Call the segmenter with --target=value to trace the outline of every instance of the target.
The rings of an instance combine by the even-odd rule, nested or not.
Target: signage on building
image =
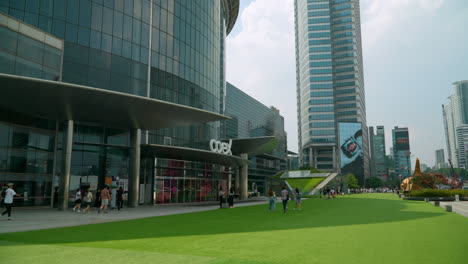
[[[211,151],[219,153],[228,155],[232,155],[231,148],[232,144],[232,140],[230,139],[228,143],[215,140],[216,139],[211,139],[209,144]]]

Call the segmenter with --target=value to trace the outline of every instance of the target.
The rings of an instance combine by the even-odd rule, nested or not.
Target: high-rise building
[[[369,127],[370,148],[371,156],[370,160],[371,166],[371,176],[381,177],[385,177],[387,173],[385,163],[385,134],[383,126],[377,126],[376,128],[377,130],[375,135],[373,127]]]
[[[328,171],[341,171],[340,152],[341,146],[338,145],[338,137],[339,123],[357,123],[361,125],[362,146],[360,146],[364,169],[364,174],[369,175],[368,147],[363,68],[359,0],[295,0],[295,27],[296,71],[299,149],[301,158],[301,164]]]
[[[0,1],[0,187],[12,181],[17,192],[29,198],[15,201],[15,205],[45,205],[59,202],[58,207],[67,209],[70,198],[77,189],[97,189],[106,185],[121,186],[128,191],[128,205],[217,200],[219,187],[227,188],[232,172],[229,168],[241,168],[242,190],[241,196],[247,197],[247,161],[227,151],[228,145],[220,142],[221,124],[227,117],[223,115],[225,96],[225,40],[238,18],[239,0],[186,1],[174,0],[157,1],[143,0],[72,0]]]
[[[457,139],[457,127],[463,124],[468,124],[468,81],[467,80],[463,81],[460,81],[453,83],[454,89],[454,93],[449,96],[447,104],[442,106],[443,111],[443,115],[444,125],[448,155],[449,160],[455,168],[464,166],[465,162],[466,161],[462,160],[460,165],[460,159],[459,155],[460,151],[458,149],[459,145]]]
[[[408,128],[402,128],[396,127],[392,130],[393,142],[393,155],[395,171],[396,176],[400,177],[405,178],[411,175],[411,159],[410,154],[411,156],[410,148],[409,135]]]
[[[436,158],[435,168],[438,169],[447,167],[447,163],[445,161],[445,156],[444,149],[438,149],[440,150],[436,150],[435,154]]]
[[[458,166],[460,168],[468,168],[467,152],[468,150],[468,124],[464,124],[457,126],[456,131],[457,152]]]

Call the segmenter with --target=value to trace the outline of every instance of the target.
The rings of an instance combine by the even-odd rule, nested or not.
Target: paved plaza
[[[444,208],[445,208],[446,205],[452,205],[452,211],[466,217],[468,217],[468,201],[459,201],[457,202],[440,202],[440,206]]]
[[[121,211],[115,210],[109,210],[109,213],[98,213],[95,207],[90,213],[82,213],[74,212],[70,209],[66,211],[59,211],[56,209],[46,207],[42,208],[33,207],[25,208],[17,207],[13,209],[12,220],[8,221],[6,216],[0,217],[0,233],[5,233],[43,229],[73,226],[111,222],[151,217],[207,211],[220,209],[218,203],[208,202],[207,203],[189,204],[164,205],[148,206],[141,206],[134,208],[125,208]],[[235,204],[235,207],[242,207],[267,203],[263,198],[255,198],[247,201]]]

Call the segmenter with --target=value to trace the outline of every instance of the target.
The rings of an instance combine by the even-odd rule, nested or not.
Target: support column
[[[309,147],[309,166],[311,167],[315,167],[314,160],[313,150],[312,147]]]
[[[230,192],[232,185],[232,168],[230,167],[228,167],[228,184],[227,186],[228,190],[226,191]]]
[[[134,207],[138,206],[139,200],[139,195],[140,173],[140,155],[141,133],[141,129],[131,129],[130,134],[130,154],[129,161],[130,161],[128,189],[128,207]]]
[[[235,191],[236,193],[240,193],[240,169],[241,168],[237,167],[235,169]]]
[[[248,164],[243,164],[240,169],[240,197],[238,197],[242,200],[244,200],[248,199]],[[244,154],[246,153],[240,155],[241,158],[247,160],[248,158],[248,154]]]
[[[71,157],[72,157],[73,132],[73,126],[74,124],[72,120],[67,120],[65,123],[65,127],[63,133],[62,156],[62,160],[61,173],[59,183],[59,193],[58,210],[64,210],[68,209],[69,192],[70,184]]]

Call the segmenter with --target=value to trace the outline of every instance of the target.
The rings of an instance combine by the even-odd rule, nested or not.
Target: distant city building
[[[462,124],[464,125],[459,125],[456,129],[457,152],[458,163],[458,167],[461,168],[468,168],[468,163],[467,159],[468,155],[467,156],[468,146],[468,124]]]
[[[278,144],[273,150],[266,153],[259,153],[248,157],[250,162],[248,172],[249,176],[248,181],[249,190],[255,185],[258,192],[263,193],[268,190],[268,178],[277,174],[278,172],[287,168],[287,136],[284,130],[284,117],[280,115],[279,110],[274,107],[269,107],[263,104],[231,84],[227,82],[226,89],[225,115],[229,116],[232,118],[224,122],[224,126],[222,138],[229,139],[233,139],[237,138],[241,139],[268,136],[273,136],[277,139]]]
[[[385,177],[387,173],[385,163],[385,155],[386,157],[385,150],[386,146],[385,145],[385,135],[384,126],[376,126],[376,134],[374,134],[374,128],[372,127],[369,128],[370,143],[371,157],[371,176]]]
[[[443,114],[444,127],[445,131],[447,148],[448,152],[448,157],[452,164],[456,168],[465,167],[465,159],[461,160],[459,156],[460,152],[458,149],[460,145],[457,140],[457,133],[456,131],[458,127],[464,124],[468,124],[468,80],[453,83],[454,89],[454,93],[448,97],[448,103],[442,106]]]
[[[436,162],[435,166],[438,167],[439,167],[439,164],[444,163],[445,159],[444,149],[439,149],[438,151],[437,149],[435,153],[436,157]]]
[[[411,175],[411,169],[410,148],[409,135],[408,128],[402,128],[396,127],[392,130],[393,142],[393,156],[396,176],[405,178]]]
[[[445,160],[445,156],[444,149],[439,149],[438,151],[437,149],[435,153],[436,157],[435,169],[447,168],[448,166],[447,162]]]
[[[287,169],[290,170],[298,170],[300,166],[299,163],[299,155],[296,153],[292,152],[288,152],[288,165]]]
[[[422,164],[424,163],[420,164],[421,172],[424,172],[430,167],[426,164]]]
[[[338,144],[339,123],[356,123],[362,127],[362,143],[357,150],[363,158],[364,174],[369,175],[368,132],[366,122],[364,81],[361,36],[360,8],[359,0],[347,1],[326,1],[294,0],[296,51],[296,80],[297,88],[299,153],[301,157],[301,164],[318,168],[319,170],[339,172],[342,168],[342,164],[340,151],[342,146]]]

